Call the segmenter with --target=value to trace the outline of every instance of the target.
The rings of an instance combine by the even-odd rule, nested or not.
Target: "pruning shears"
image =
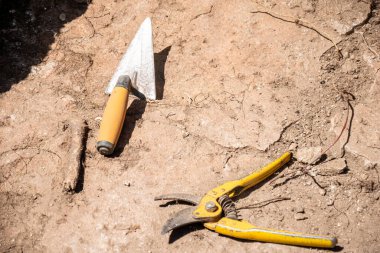
[[[329,248],[334,248],[338,240],[334,237],[326,237],[272,229],[259,227],[253,225],[246,221],[239,219],[237,210],[232,198],[236,197],[246,190],[256,185],[264,180],[290,161],[292,154],[287,152],[273,162],[245,177],[241,179],[227,182],[209,191],[202,198],[189,194],[169,194],[156,197],[155,200],[178,201],[184,202],[195,206],[188,207],[177,213],[164,224],[162,231],[162,235],[180,227],[195,223],[202,223],[207,228],[220,234],[242,239],[273,243],[293,245],[308,247]]]

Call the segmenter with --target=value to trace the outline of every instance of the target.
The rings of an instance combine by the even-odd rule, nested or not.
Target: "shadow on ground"
[[[171,49],[171,46],[168,46],[160,52],[158,53],[154,53],[154,61],[155,67],[156,89],[157,99],[161,100],[161,98],[162,100],[164,95],[165,75],[165,66],[167,59],[169,53]]]
[[[15,84],[27,77],[34,65],[41,63],[50,49],[50,45],[54,42],[56,33],[63,27],[65,23],[69,22],[83,14],[86,10],[90,1],[82,0],[62,0],[58,1],[46,0],[0,0],[0,93],[6,92]]]
[[[123,127],[117,144],[114,153],[110,156],[113,157],[119,157],[123,152],[125,148],[129,143],[129,141],[136,126],[137,122],[137,121],[141,119],[143,114],[145,111],[147,102],[145,100],[135,99],[134,99],[130,105],[127,110],[125,119]]]

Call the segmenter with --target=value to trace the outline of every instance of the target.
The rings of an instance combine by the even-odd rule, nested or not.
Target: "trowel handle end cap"
[[[98,141],[96,145],[96,147],[100,154],[107,156],[108,155],[112,154],[114,149],[114,144],[111,143],[107,141]]]

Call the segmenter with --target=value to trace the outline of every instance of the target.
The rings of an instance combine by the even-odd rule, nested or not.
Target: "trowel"
[[[151,21],[149,17],[144,20],[121,60],[110,82],[105,91],[106,94],[110,94],[102,119],[96,146],[98,151],[103,155],[108,155],[112,154],[119,138],[122,129],[126,114],[129,94],[132,93],[140,99],[156,100],[155,76]]]

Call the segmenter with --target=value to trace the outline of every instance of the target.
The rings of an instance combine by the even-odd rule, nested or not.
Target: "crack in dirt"
[[[373,11],[377,9],[377,4],[376,0],[371,0],[368,13],[367,12],[367,17],[361,22],[359,24],[355,25],[349,30],[345,33],[345,35],[349,35],[355,32],[356,29],[359,28],[363,27],[366,24],[373,18]]]

